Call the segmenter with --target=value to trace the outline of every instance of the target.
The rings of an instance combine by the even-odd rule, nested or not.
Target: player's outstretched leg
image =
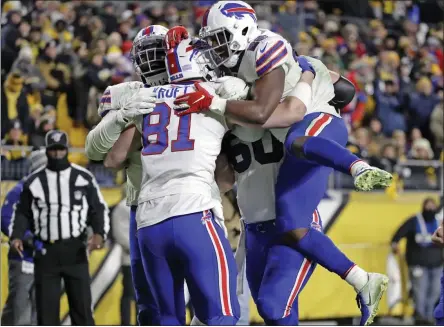
[[[346,148],[333,140],[322,136],[318,136],[323,130],[334,118],[328,114],[318,113],[319,116],[311,120],[311,124],[307,128],[307,132],[301,135],[299,125],[295,124],[289,131],[285,145],[289,152],[298,158],[303,158],[321,165],[326,166],[350,175],[354,178],[354,184],[357,190],[364,191],[369,191],[378,188],[387,188],[391,183],[392,175],[385,171],[369,165],[360,159]]]
[[[369,325],[376,314],[380,300],[388,282],[388,278],[384,275],[368,273],[356,265],[343,253],[336,246],[326,235],[322,233],[318,223],[311,217],[319,214],[316,209],[327,191],[329,175],[335,168],[346,173],[351,166],[371,167],[354,156],[345,147],[348,137],[347,129],[342,119],[321,113],[315,113],[305,116],[303,120],[292,127],[287,135],[285,143],[287,151],[293,154],[285,157],[280,169],[276,186],[276,224],[279,231],[284,234],[285,243],[297,250],[310,260],[318,263],[330,271],[334,272],[354,287],[358,294],[358,301],[362,315],[361,325]],[[300,150],[295,151],[295,143]],[[338,156],[338,152],[343,154]]]
[[[293,326],[298,325],[298,296],[310,278],[315,268],[316,264],[307,259],[300,253],[291,248],[286,245],[278,244],[274,244],[269,249],[264,273],[257,300],[255,299],[259,313],[267,325],[282,326]]]
[[[240,308],[236,292],[236,282],[237,272],[235,260],[227,238],[210,210],[184,215],[175,221],[176,245],[179,250],[181,263],[185,271],[185,277],[188,287],[197,319],[193,323],[209,325],[236,325],[240,315]]]
[[[388,285],[388,278],[384,275],[377,273],[369,273],[364,270],[351,261],[344,253],[337,248],[330,238],[317,229],[313,228],[298,228],[286,233],[283,241],[311,260],[318,263],[328,270],[337,274],[353,287],[357,293],[357,297],[358,305],[361,311],[361,325],[365,326],[371,324],[378,311],[379,303]],[[319,216],[316,210],[314,216]]]

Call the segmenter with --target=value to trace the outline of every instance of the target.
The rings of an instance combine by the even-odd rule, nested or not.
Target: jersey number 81
[[[142,154],[144,156],[161,154],[169,147],[169,142],[168,127],[170,123],[171,113],[171,108],[165,103],[158,103],[151,114],[145,116],[143,120],[143,145]],[[194,150],[194,144],[195,140],[190,139],[191,115],[185,115],[180,117],[176,139],[171,141],[171,152],[188,151]],[[154,136],[154,141],[149,140],[150,136]]]

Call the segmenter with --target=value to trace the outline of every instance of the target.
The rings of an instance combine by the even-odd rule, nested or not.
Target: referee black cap
[[[51,130],[46,134],[45,139],[45,145],[47,149],[67,149],[68,147],[68,138],[67,134],[63,131],[59,130]]]

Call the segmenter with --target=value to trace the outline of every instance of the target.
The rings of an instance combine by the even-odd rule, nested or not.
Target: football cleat
[[[360,325],[365,326],[371,325],[377,313],[380,301],[384,293],[387,289],[389,280],[387,276],[377,273],[368,273],[368,282],[364,286],[358,293],[356,298],[358,306],[361,312],[361,316]]]
[[[391,184],[393,177],[390,173],[381,169],[372,166],[368,166],[363,168],[355,174],[354,179],[354,184],[356,189],[360,191],[370,191],[376,189],[383,189],[387,188]]]

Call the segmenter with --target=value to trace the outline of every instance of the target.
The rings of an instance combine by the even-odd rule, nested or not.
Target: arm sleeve
[[[105,80],[100,79],[97,71],[94,71],[90,69],[87,72],[87,76],[91,82],[92,84],[92,85],[101,90],[104,90],[108,85],[108,80],[109,79]]]
[[[112,110],[102,119],[96,127],[89,132],[86,139],[85,150],[88,158],[91,160],[99,161],[104,159],[111,148],[118,139],[120,135],[124,128],[123,125],[118,123],[116,118],[117,112]]]
[[[20,191],[16,190],[17,186],[16,185],[13,189],[8,192],[6,196],[3,204],[1,210],[1,230],[4,235],[9,236],[9,228],[13,214],[14,210],[14,205],[18,202],[20,195]]]
[[[396,232],[392,239],[391,243],[397,243],[403,238],[407,236],[413,230],[414,226],[414,217],[413,217],[409,219],[396,231]]]
[[[26,231],[30,229],[32,218],[32,204],[33,198],[31,193],[28,187],[24,187],[20,195],[19,201],[14,205],[14,209],[9,227],[9,233],[10,239],[23,239]]]
[[[252,42],[246,54],[248,60],[255,61],[250,64],[257,70],[255,72],[258,78],[285,64],[292,54],[290,50],[291,47],[286,40],[278,36],[266,37],[262,35],[257,38],[258,41]]]
[[[88,219],[89,223],[92,228],[94,233],[102,235],[104,239],[106,239],[110,228],[109,210],[107,205],[103,197],[99,187],[95,179],[91,174],[91,179],[88,188],[87,194],[89,207],[88,214]]]
[[[141,82],[128,82],[108,87],[102,96],[98,110],[99,115],[103,118],[95,128],[88,133],[85,146],[87,157],[91,160],[99,161],[104,159],[106,155],[115,143],[126,126],[125,124],[118,122],[116,115],[118,114],[118,110],[134,96],[143,85]]]
[[[54,90],[59,88],[60,86],[60,82],[55,78],[51,75],[50,68],[49,64],[48,64],[43,61],[39,61],[38,66],[39,69],[49,89],[54,89]]]
[[[130,212],[129,208],[122,202],[114,208],[112,215],[112,230],[115,241],[123,247],[126,252],[129,252],[129,218]]]

